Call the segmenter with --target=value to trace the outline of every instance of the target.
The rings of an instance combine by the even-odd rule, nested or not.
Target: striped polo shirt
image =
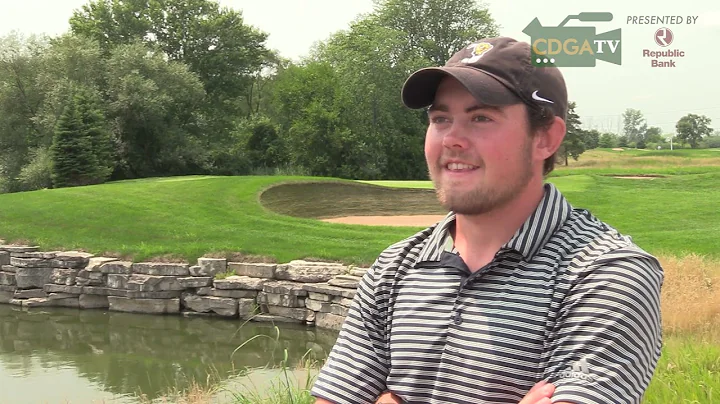
[[[660,292],[664,273],[658,261],[623,235],[584,209],[573,208],[553,184],[545,184],[545,196],[532,214],[486,266],[472,273],[447,239],[456,217],[452,212],[436,224],[384,250],[362,279],[339,336],[314,384],[312,394],[335,403],[373,403],[383,391],[391,391],[408,403],[518,403],[535,383],[544,379],[557,386],[552,402],[591,403],[639,403],[650,381],[661,352]]]

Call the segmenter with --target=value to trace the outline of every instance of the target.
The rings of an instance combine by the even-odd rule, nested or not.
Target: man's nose
[[[468,140],[465,133],[467,133],[463,125],[456,120],[444,135],[443,138],[443,146],[450,149],[459,148],[463,149],[468,147]]]

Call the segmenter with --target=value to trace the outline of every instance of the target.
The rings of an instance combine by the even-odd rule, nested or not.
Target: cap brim
[[[496,106],[510,105],[522,102],[520,98],[511,91],[501,82],[492,76],[478,69],[470,67],[433,67],[419,70],[412,74],[406,81],[402,89],[402,101],[408,108],[415,109],[423,108],[433,104],[438,87],[443,78],[450,76],[458,80],[479,102],[487,105]]]

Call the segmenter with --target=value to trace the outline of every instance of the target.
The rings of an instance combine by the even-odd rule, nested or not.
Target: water
[[[110,312],[102,310],[83,310],[56,308],[22,309],[16,306],[0,304],[0,403],[138,403],[141,395],[150,400],[187,387],[193,379],[203,384],[210,374],[225,386],[249,379],[242,371],[248,369],[255,385],[275,379],[280,371],[266,368],[279,366],[287,349],[289,368],[294,369],[306,359],[324,360],[337,337],[337,332],[302,326],[279,325],[279,334],[272,324],[256,323],[216,318],[148,315]],[[232,353],[245,342],[243,347]]]

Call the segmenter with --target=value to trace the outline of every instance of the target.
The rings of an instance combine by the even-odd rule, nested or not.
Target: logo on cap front
[[[480,59],[483,55],[493,48],[492,44],[485,42],[478,43],[474,43],[466,47],[466,49],[471,49],[471,56],[465,58],[460,61],[462,63],[470,64],[475,62]]]

